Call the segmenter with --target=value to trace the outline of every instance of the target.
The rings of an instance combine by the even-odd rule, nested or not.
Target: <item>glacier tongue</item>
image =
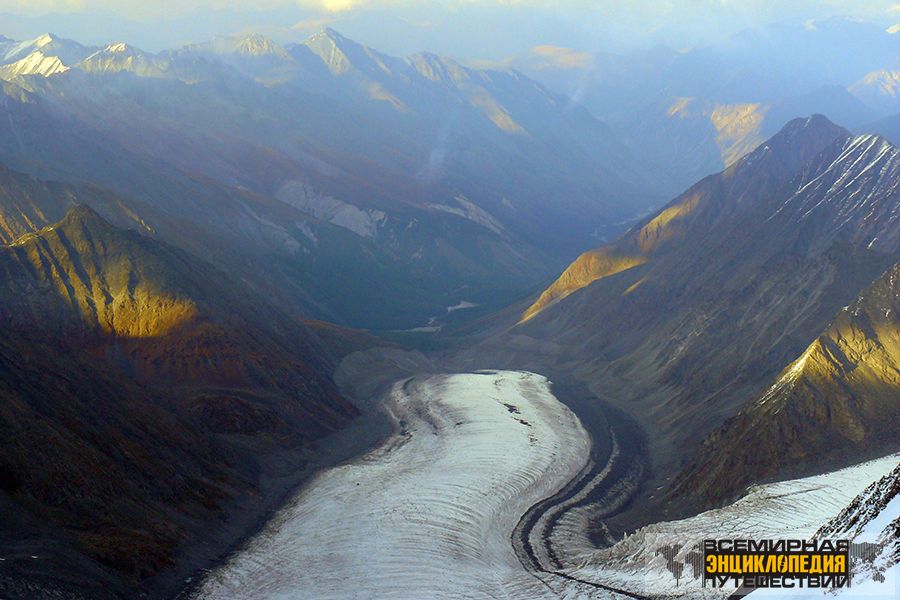
[[[589,458],[590,438],[574,414],[551,394],[546,378],[531,373],[494,371],[406,380],[395,385],[387,406],[400,432],[359,460],[322,472],[245,548],[207,578],[199,592],[199,598],[483,598],[506,597],[524,598],[557,597],[518,562],[510,537],[520,517],[535,503],[555,493],[580,471]]]

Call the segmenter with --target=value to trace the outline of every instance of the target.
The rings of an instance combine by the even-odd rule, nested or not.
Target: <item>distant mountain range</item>
[[[427,53],[400,60],[360,45],[331,30],[324,30],[303,43],[283,47],[259,35],[225,38],[151,55],[121,42],[96,49],[50,35],[23,42],[2,42],[0,76],[7,80],[0,101],[8,115],[0,127],[0,160],[15,169],[45,178],[96,183],[119,193],[161,239],[196,252],[200,250],[185,232],[200,225],[210,261],[265,288],[277,288],[287,309],[356,326],[393,330],[417,326],[461,301],[497,307],[534,286],[591,242],[662,199],[658,183],[607,127],[584,110],[514,70],[480,71]],[[262,255],[271,268],[263,272],[234,255]]]
[[[820,113],[858,133],[883,133],[871,125],[876,120],[900,112],[898,78],[897,31],[886,31],[872,23],[846,18],[831,18],[825,20],[749,28],[726,39],[691,48],[655,47],[614,54],[554,47],[538,47],[505,63],[576,99],[599,118],[605,120],[631,149],[663,172],[672,186],[666,190],[674,194],[701,178],[725,168],[778,131],[796,116]]]

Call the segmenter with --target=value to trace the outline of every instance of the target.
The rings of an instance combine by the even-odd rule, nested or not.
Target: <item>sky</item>
[[[662,44],[677,48],[701,45],[750,27],[776,23],[808,23],[837,16],[870,20],[885,28],[900,22],[900,3],[895,0],[611,0],[441,0],[437,1],[377,0],[0,0],[0,34],[16,39],[31,38],[47,31],[94,45],[121,40],[150,51],[206,40],[218,34],[261,32],[281,42],[303,39],[323,26],[332,26],[347,36],[391,54],[403,55],[423,50],[472,59],[497,60],[543,46],[589,50],[614,51]]]

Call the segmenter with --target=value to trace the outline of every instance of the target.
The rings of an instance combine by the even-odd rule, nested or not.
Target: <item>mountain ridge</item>
[[[720,174],[705,178],[665,206],[656,214],[643,220],[612,244],[583,254],[523,313],[520,322],[528,321],[545,309],[574,292],[596,281],[642,264],[651,259],[654,252],[670,244],[676,244],[688,234],[686,230],[693,221],[704,218],[703,213],[712,211],[718,215],[719,206],[712,201],[709,208],[697,204],[704,193],[709,195],[713,189],[723,188],[726,193],[745,184],[741,181],[747,171],[766,171],[768,179],[784,179],[838,138],[851,136],[848,131],[832,124],[823,115],[815,115],[805,119],[796,119],[787,124],[779,133],[759,148],[738,161]],[[749,194],[765,194],[770,187],[765,180],[754,185],[766,186],[751,192],[742,191],[737,200]]]
[[[786,365],[797,358],[840,309],[900,258],[900,240],[897,235],[897,162],[900,151],[875,138],[857,137],[821,116],[793,120],[782,132],[718,175],[707,177],[608,245],[582,256],[538,301],[548,305],[524,321],[482,338],[478,350],[463,357],[492,352],[501,367],[572,371],[593,393],[634,418],[648,435],[646,442],[653,470],[647,489],[668,488],[666,474],[679,470],[705,436],[762,392]],[[649,513],[624,513],[612,524],[627,529],[642,523]],[[673,517],[659,503],[644,507],[661,518]]]

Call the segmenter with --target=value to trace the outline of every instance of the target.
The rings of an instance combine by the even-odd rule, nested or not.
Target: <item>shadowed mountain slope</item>
[[[253,497],[261,507],[272,500],[268,481],[281,470],[302,472],[306,450],[322,437],[347,425],[358,413],[337,391],[328,373],[345,349],[332,349],[304,325],[283,314],[240,282],[180,250],[136,232],[114,227],[88,207],[79,204],[55,224],[24,235],[0,249],[0,328],[3,332],[0,395],[0,496],[5,558],[0,590],[12,597],[30,595],[21,582],[40,577],[50,590],[85,589],[86,582],[110,582],[109,588],[96,589],[96,597],[128,595],[128,590],[154,588],[154,578],[184,564],[181,550],[202,538],[209,553],[228,536],[240,535],[249,518],[235,515],[235,507]],[[48,556],[41,564],[22,565],[23,551]],[[205,530],[211,523],[221,523],[211,539]],[[66,562],[85,563],[79,570],[65,567]]]
[[[673,485],[672,494],[677,497],[693,496],[711,504],[723,502],[741,492],[748,484],[774,478],[801,476],[810,470],[829,465],[841,467],[896,450],[900,444],[900,270],[898,262],[859,295],[856,301],[842,309],[828,327],[798,358],[785,368],[772,385],[739,413],[709,435]]]
[[[179,250],[130,231],[115,228],[86,206],[77,206],[60,223],[23,236],[4,249],[0,265],[4,324],[12,329],[49,331],[70,335],[83,335],[95,351],[119,362],[140,379],[150,383],[247,390],[272,394],[285,405],[296,402],[314,417],[304,424],[314,436],[331,431],[354,411],[339,398],[326,376],[327,364],[323,349],[314,335],[271,308],[241,293],[244,289],[239,283]]]

